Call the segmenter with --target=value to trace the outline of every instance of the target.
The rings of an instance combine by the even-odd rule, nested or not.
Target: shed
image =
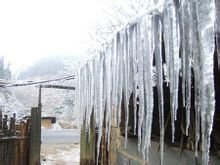
[[[52,129],[52,124],[55,124],[56,122],[56,117],[52,117],[48,116],[46,117],[42,117],[41,119],[41,123],[42,127],[50,129],[51,127]]]

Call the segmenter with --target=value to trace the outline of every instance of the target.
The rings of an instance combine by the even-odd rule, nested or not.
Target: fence
[[[40,164],[40,140],[41,134],[39,130],[40,130],[40,123],[39,108],[32,108],[31,111],[31,117],[26,117],[21,120],[17,120],[16,118],[16,114],[12,114],[14,116],[9,118],[8,114],[3,116],[2,111],[1,109],[0,112],[0,165],[36,165]]]

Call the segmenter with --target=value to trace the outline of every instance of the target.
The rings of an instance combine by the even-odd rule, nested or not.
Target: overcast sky
[[[54,55],[81,55],[86,48],[86,39],[89,29],[93,26],[95,21],[100,13],[100,5],[97,0],[41,0],[14,0],[16,1],[8,0],[6,1],[0,1],[0,56],[4,56],[11,61],[11,63],[13,70],[21,70],[26,65],[43,56]]]

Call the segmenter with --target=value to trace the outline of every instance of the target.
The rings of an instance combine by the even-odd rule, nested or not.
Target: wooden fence
[[[38,108],[32,108],[31,113],[31,117],[26,117],[21,120],[17,120],[16,118],[16,114],[12,114],[14,116],[9,118],[8,114],[3,116],[1,108],[0,110],[0,165],[39,165],[40,163],[40,139],[41,135],[39,131],[40,127],[40,122],[39,124],[40,118]]]

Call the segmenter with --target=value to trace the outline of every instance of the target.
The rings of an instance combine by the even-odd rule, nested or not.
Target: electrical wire
[[[65,80],[67,81],[71,80],[75,78],[75,75],[70,75],[72,76],[67,76],[53,79],[45,80],[34,81],[30,81],[30,80],[25,82],[19,83],[18,82],[12,83],[4,83],[0,84],[0,87],[4,88],[13,87],[29,86],[32,85],[42,84],[50,82]]]

